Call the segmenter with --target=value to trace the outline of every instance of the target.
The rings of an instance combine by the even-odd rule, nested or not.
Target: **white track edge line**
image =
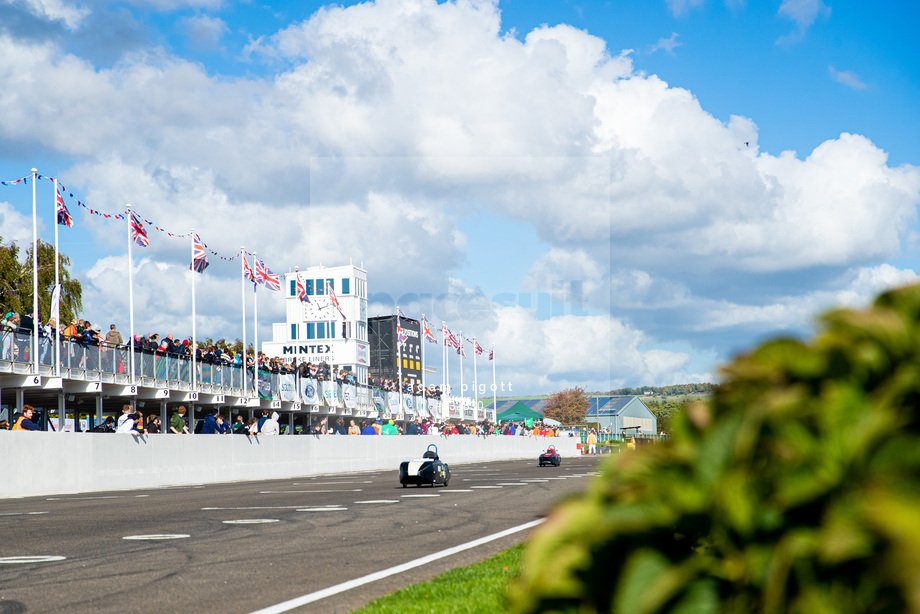
[[[438,552],[386,569],[293,599],[254,612],[250,614],[279,614],[369,583],[419,567],[426,564],[478,546],[515,533],[529,529],[542,523],[546,519],[539,519],[457,546]]]

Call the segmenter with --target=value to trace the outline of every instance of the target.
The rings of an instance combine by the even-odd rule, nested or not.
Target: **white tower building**
[[[262,352],[271,357],[279,357],[287,361],[320,363],[324,361],[330,364],[353,372],[360,383],[367,383],[370,355],[367,332],[367,271],[353,265],[326,267],[320,265],[296,272],[289,272],[284,277],[283,290],[286,302],[286,322],[272,324],[273,341],[262,343]],[[297,296],[296,283],[298,274],[304,283],[309,301],[302,302]],[[338,301],[338,308],[334,303],[334,299]]]

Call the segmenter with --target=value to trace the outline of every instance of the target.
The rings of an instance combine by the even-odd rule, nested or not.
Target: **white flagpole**
[[[242,391],[245,396],[247,389],[247,376],[246,365],[247,349],[245,297],[245,288],[246,284],[245,267],[246,256],[245,247],[241,245],[241,296],[242,318],[242,339],[243,347],[242,370]]]
[[[444,392],[447,397],[447,411],[444,416],[449,417],[450,394],[451,390],[449,368],[449,357],[446,342],[446,324],[444,324],[444,333],[443,333],[445,342],[444,347],[444,357],[445,373],[446,383]]]
[[[38,264],[37,213],[36,188],[37,180],[37,169],[32,168],[33,180],[33,249],[32,253],[33,261],[33,307],[32,311],[33,327],[31,344],[32,348],[32,353],[33,373],[38,375],[39,371],[38,350],[38,323],[39,319],[38,306]]]
[[[491,347],[490,352],[492,357],[491,361],[493,364],[493,383],[492,387],[493,395],[493,422],[497,414],[497,391],[495,370],[496,368],[496,364],[494,352],[494,346]]]
[[[474,372],[474,407],[478,412],[478,385],[477,362],[476,358],[477,352],[476,348],[478,344],[475,337],[473,339],[473,350]]]
[[[398,354],[397,353],[398,369],[398,385],[400,404],[400,413],[404,412],[403,388],[401,364],[402,363],[401,356],[401,345],[398,332],[400,325],[400,315],[399,317],[400,310],[398,304],[396,309],[397,315],[397,331],[396,338]]]
[[[254,307],[254,366],[253,389],[256,398],[258,398],[258,374],[259,360],[258,337],[257,304],[257,283],[254,283],[253,287]],[[256,252],[253,252],[253,269],[255,272],[256,258]]]
[[[427,324],[424,313],[422,316],[422,328],[420,336],[421,354],[421,376],[422,398],[425,399],[425,346],[428,341],[424,334],[425,328]]]
[[[190,265],[192,281],[192,325],[191,364],[191,391],[196,390],[196,346],[197,342],[196,333],[196,310],[195,281],[196,273],[194,263],[194,249],[195,237],[194,230],[190,230],[191,250],[191,265]]]
[[[131,225],[132,223],[132,207],[129,203],[126,207],[126,214],[128,233],[128,270],[129,292],[129,342],[130,380],[132,385],[136,385],[135,376],[134,337],[135,337],[134,322],[134,316],[133,277],[133,242]]]
[[[59,232],[57,216],[57,206],[58,182],[56,178],[54,180],[54,193],[53,197],[54,205],[54,211],[53,218],[54,222],[55,262],[55,292],[52,293],[52,308],[56,322],[53,355],[55,376],[60,376],[60,355],[59,351],[60,343],[60,297],[62,293],[60,286],[59,257]],[[58,300],[54,302],[54,294],[57,294]]]
[[[462,329],[459,333],[459,338],[460,350],[459,354],[460,360],[460,382],[461,398],[465,397],[464,396],[463,371],[463,349],[464,339]]]

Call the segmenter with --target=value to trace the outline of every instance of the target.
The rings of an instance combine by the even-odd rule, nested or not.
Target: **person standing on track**
[[[597,438],[594,429],[590,429],[588,433],[586,438],[586,442],[588,446],[588,454],[592,455],[596,454],[596,448]]]

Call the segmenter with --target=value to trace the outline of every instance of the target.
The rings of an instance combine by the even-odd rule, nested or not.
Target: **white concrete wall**
[[[267,479],[288,478],[353,471],[397,470],[400,462],[420,457],[430,442],[437,445],[440,458],[449,464],[518,459],[535,461],[548,446],[553,445],[563,457],[578,456],[577,438],[559,438],[461,435],[448,436],[297,436],[249,437],[238,435],[152,435],[140,438],[119,434],[0,431],[0,456],[3,466],[0,476],[0,498],[75,493]]]

